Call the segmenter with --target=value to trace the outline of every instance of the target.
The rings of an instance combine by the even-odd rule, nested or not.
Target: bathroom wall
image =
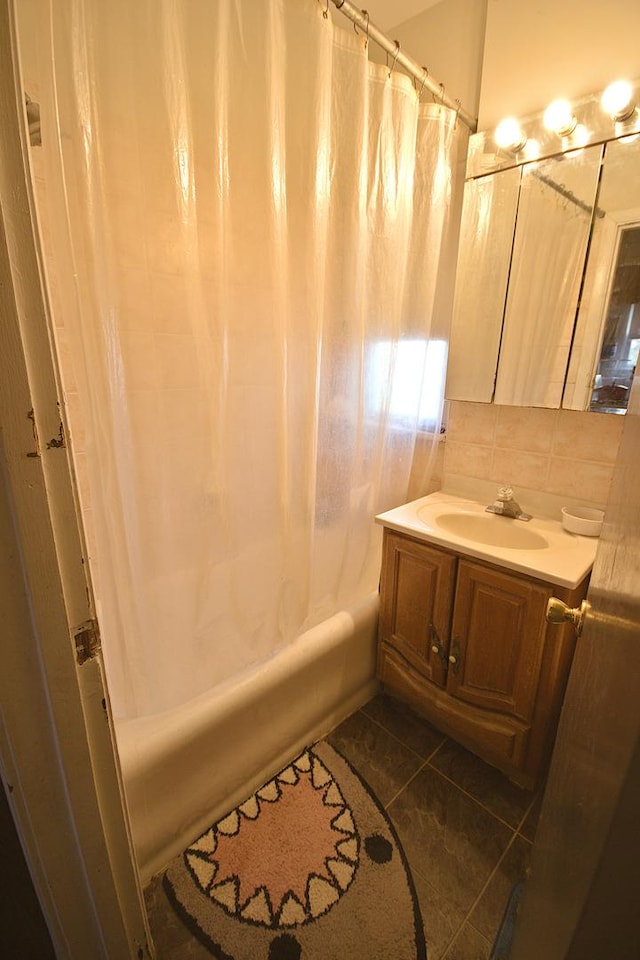
[[[624,419],[618,415],[452,401],[449,405],[448,425],[442,471],[442,485],[450,487],[464,480],[490,481],[492,492],[500,485],[512,484],[523,509],[527,510],[526,493],[546,494],[552,506],[567,502],[605,508]],[[481,489],[489,491],[483,483]]]
[[[544,109],[549,102],[559,97],[574,99],[602,90],[611,81],[624,77],[631,79],[640,77],[640,4],[635,0],[547,0],[489,0],[479,110],[479,130],[490,129],[505,116],[523,116]]]
[[[416,61],[427,68],[430,75],[443,85],[447,93],[455,99],[459,99],[464,108],[473,116],[477,116],[483,55],[487,0],[441,0],[416,15],[389,27],[379,23],[391,39],[398,40],[403,50]],[[385,52],[372,43],[369,55],[372,60],[385,63]],[[371,16],[375,23],[375,14],[372,9]]]
[[[624,420],[623,416],[583,412],[455,401],[448,401],[445,415],[446,431],[432,456],[430,437],[418,438],[407,498],[412,500],[443,488],[464,495],[492,501],[499,486],[511,484],[523,509],[559,518],[560,506],[567,504],[605,508]]]

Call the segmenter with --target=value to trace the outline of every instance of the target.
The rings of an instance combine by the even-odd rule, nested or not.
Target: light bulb
[[[539,141],[535,139],[528,139],[524,147],[524,153],[526,161],[533,161],[539,159],[541,150]]]
[[[637,107],[633,106],[632,112],[626,114],[623,119],[615,121],[614,126],[615,135],[619,138],[622,143],[634,142],[640,132],[640,112]]]
[[[506,118],[499,123],[494,132],[494,139],[498,147],[511,152],[516,153],[522,149],[526,143],[526,139],[517,120],[513,118]]]
[[[556,133],[558,135],[564,137],[568,136],[575,128],[577,122],[573,114],[571,104],[566,100],[559,99],[551,103],[547,108],[543,116],[543,122],[546,129]]]
[[[620,80],[612,83],[604,90],[601,99],[602,108],[616,121],[625,119],[633,113],[635,105],[632,101],[633,89],[630,83],[624,80]]]
[[[565,147],[569,146],[573,149],[567,151],[564,156],[568,157],[575,156],[582,153],[584,147],[589,143],[590,133],[586,126],[582,124],[577,124],[571,134],[567,137],[563,137],[563,144]]]
[[[586,146],[589,141],[590,133],[586,126],[582,124],[577,124],[569,138],[571,146],[582,147]]]

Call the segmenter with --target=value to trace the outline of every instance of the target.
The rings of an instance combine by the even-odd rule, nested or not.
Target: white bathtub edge
[[[378,688],[375,673],[379,597],[376,592],[349,611],[343,611],[301,636],[297,641],[280,651],[258,671],[251,672],[209,698],[202,697],[164,715],[120,723],[117,728],[118,747],[141,880],[145,884],[199,834],[292,760],[304,748],[323,736],[375,694]]]

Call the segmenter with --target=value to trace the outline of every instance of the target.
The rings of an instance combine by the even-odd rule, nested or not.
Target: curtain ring
[[[323,12],[323,18],[328,19],[329,17],[329,4],[330,0],[326,0],[326,4],[325,8]]]
[[[428,69],[424,65],[422,68],[424,72],[422,83],[419,91],[417,91],[418,99],[419,100],[421,96],[425,86],[427,80],[429,75]]]
[[[369,13],[366,9],[362,9],[361,12],[366,17],[366,21],[365,44],[364,42],[365,49],[367,49],[369,40],[369,27],[370,17]],[[354,21],[354,29],[357,33],[356,27],[356,23]]]
[[[390,68],[389,69],[389,73],[388,78],[390,79],[394,67],[400,52],[400,42],[397,40],[393,40],[396,45],[396,51]]]

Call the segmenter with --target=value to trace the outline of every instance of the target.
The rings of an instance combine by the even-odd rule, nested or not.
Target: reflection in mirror
[[[465,184],[457,274],[461,281],[456,283],[447,378],[446,396],[461,400],[492,401],[516,216],[521,170],[515,167],[498,173],[469,181]]]
[[[602,149],[599,145],[553,157],[543,162],[524,164],[502,337],[494,398],[495,403],[558,408],[561,403],[597,188]]]
[[[623,228],[621,232],[616,265],[604,328],[603,341],[590,404],[590,411],[623,412],[626,408],[640,347],[640,226]]]
[[[595,221],[563,403],[564,407],[623,414],[637,360],[640,341],[640,138],[623,138],[606,144],[605,160],[598,198],[598,209],[602,215]]]

